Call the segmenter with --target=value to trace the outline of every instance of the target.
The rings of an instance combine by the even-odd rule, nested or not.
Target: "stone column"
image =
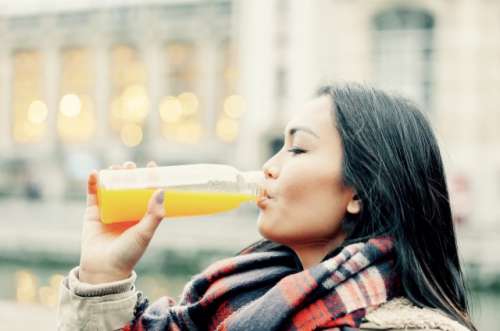
[[[318,55],[317,48],[320,38],[315,34],[317,15],[315,15],[315,4],[311,1],[292,0],[289,5],[290,6],[289,27],[289,60],[290,82],[290,87],[289,94],[290,98],[289,117],[296,111],[301,109],[306,101],[311,98],[321,79],[318,67]]]
[[[255,0],[251,1],[237,0],[235,4],[235,13],[239,19],[237,43],[238,47],[240,75],[239,90],[247,103],[247,110],[241,121],[240,137],[237,143],[236,158],[235,163],[242,169],[259,169],[263,161],[265,151],[260,149],[264,145],[261,140],[273,117],[269,114],[274,111],[274,73],[275,69],[273,49],[274,31],[274,15],[275,1],[265,0]]]
[[[59,45],[53,41],[43,45],[42,51],[42,59],[41,64],[43,69],[41,81],[42,85],[42,98],[46,103],[49,112],[47,121],[47,133],[45,137],[41,142],[42,150],[47,150],[53,153],[57,151],[57,147],[60,143],[57,125],[57,121],[59,109],[60,93],[60,60]]]
[[[95,63],[94,67],[95,73],[95,107],[96,125],[95,140],[96,144],[95,149],[99,154],[104,156],[108,148],[113,145],[111,142],[111,130],[109,126],[110,100],[109,101],[110,88],[109,65],[109,44],[107,39],[97,39],[95,46]]]
[[[217,39],[209,36],[205,34],[204,38],[197,40],[197,51],[199,74],[199,86],[196,87],[199,94],[201,117],[201,123],[203,131],[203,141],[199,142],[202,144],[211,144],[215,138],[214,130],[220,105],[216,104],[217,100],[216,96],[218,84],[221,80],[217,75],[218,64],[217,43]]]
[[[149,109],[144,128],[144,139],[146,158],[156,159],[157,155],[154,155],[154,143],[160,139],[161,135],[160,129],[161,121],[159,113],[159,106],[164,93],[163,78],[163,64],[161,54],[161,45],[151,35],[148,39],[148,43],[144,43],[141,52],[144,56],[144,61],[147,73],[147,82],[149,98]]]
[[[12,66],[9,47],[2,47],[0,50],[0,120],[0,155],[9,155],[11,154],[13,138],[12,135],[12,105],[11,101],[12,79]]]

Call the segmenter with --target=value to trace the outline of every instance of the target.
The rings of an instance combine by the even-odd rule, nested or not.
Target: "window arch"
[[[373,17],[373,51],[374,81],[380,87],[391,90],[396,90],[411,98],[428,110],[432,109],[433,73],[434,41],[434,32],[435,20],[433,15],[424,9],[401,7],[397,7],[384,10]]]

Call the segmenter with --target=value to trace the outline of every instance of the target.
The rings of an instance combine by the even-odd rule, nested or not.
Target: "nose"
[[[262,170],[266,179],[276,179],[278,175],[278,170],[277,166],[270,163],[271,160],[269,160],[263,165]]]

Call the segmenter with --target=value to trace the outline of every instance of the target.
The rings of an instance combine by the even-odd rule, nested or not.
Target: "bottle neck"
[[[258,196],[260,195],[263,188],[264,176],[263,172],[261,171],[243,171],[241,172],[240,173],[242,178],[245,186],[245,190],[249,193],[253,195]]]

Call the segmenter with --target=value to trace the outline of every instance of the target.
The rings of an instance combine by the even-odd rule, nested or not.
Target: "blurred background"
[[[460,249],[473,302],[473,316],[479,330],[498,330],[500,303],[500,123],[500,0],[194,0],[134,0],[112,1],[84,0],[0,1],[0,210],[2,215],[0,235],[0,318],[8,330],[54,330],[59,281],[79,260],[79,243],[87,172],[131,159],[141,165],[152,159],[163,165],[208,162],[231,164],[243,170],[257,169],[281,147],[283,130],[290,115],[323,83],[349,81],[364,82],[407,95],[421,105],[436,130],[446,166]],[[258,209],[250,205],[228,213],[202,218],[175,219],[164,223],[138,268],[141,275],[138,286],[152,299],[167,294],[176,298],[190,277],[212,261],[233,254],[259,237],[254,226]]]

